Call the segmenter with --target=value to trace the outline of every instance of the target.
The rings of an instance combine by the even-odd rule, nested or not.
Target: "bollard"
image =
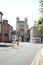
[[[19,46],[19,42],[17,42],[17,46]]]
[[[14,44],[12,43],[11,47],[14,48]]]
[[[17,40],[17,46],[19,46],[19,40]]]

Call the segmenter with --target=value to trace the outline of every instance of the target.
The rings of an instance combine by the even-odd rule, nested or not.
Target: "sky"
[[[0,11],[3,12],[3,18],[1,19],[7,19],[9,24],[13,27],[13,29],[17,30],[16,29],[16,17],[19,17],[21,19],[19,20],[24,20],[24,18],[28,18],[28,24],[30,29],[34,24],[35,19],[36,20],[40,17],[39,10],[39,0],[0,0]]]

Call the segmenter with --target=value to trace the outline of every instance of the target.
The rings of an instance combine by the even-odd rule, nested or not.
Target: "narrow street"
[[[23,42],[22,44],[21,42],[19,47],[15,46],[14,46],[13,50],[12,48],[10,48],[6,51],[2,52],[4,51],[0,52],[0,65],[31,65],[32,62],[35,56],[38,52],[43,46],[43,45],[39,44],[31,44]]]

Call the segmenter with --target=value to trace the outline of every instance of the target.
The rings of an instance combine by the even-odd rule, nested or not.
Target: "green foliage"
[[[42,24],[38,26],[38,31],[41,33],[43,33],[43,24]]]
[[[41,7],[39,10],[41,14],[41,16],[38,20],[37,22],[38,28],[38,32],[42,33],[41,34],[41,42],[42,44],[42,39],[43,35],[42,37],[43,31],[43,1],[42,0],[38,3],[40,3],[40,7]]]
[[[41,33],[43,33],[43,5],[43,1],[38,2],[40,3],[40,7],[41,7],[39,10],[42,15],[42,17],[39,18],[37,22],[37,25],[40,25],[38,27],[38,31]]]
[[[41,14],[42,17],[43,15],[43,1],[42,0],[38,3],[40,3],[40,9],[39,10]]]
[[[43,17],[40,17],[37,22],[37,25],[43,24]]]

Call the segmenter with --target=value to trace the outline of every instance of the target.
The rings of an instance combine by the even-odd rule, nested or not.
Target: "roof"
[[[9,23],[8,25],[13,29],[13,28]]]
[[[33,28],[38,27],[38,24],[37,26],[33,26],[29,29],[31,30]]]

